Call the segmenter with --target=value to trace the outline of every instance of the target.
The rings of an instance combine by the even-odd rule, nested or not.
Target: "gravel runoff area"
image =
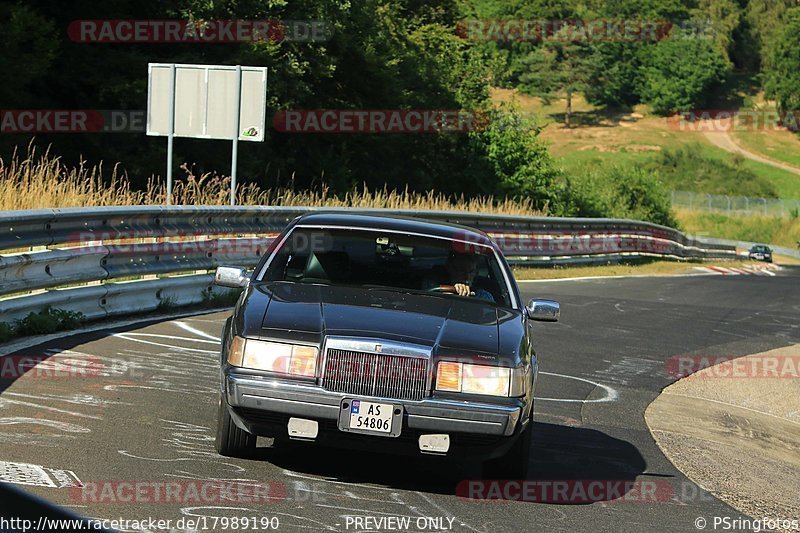
[[[799,364],[800,360],[800,345],[794,345],[713,365],[681,379],[664,389],[659,397],[648,406],[645,415],[647,424],[658,445],[675,466],[694,482],[741,512],[755,519],[767,518],[800,521],[800,390]],[[700,367],[715,363],[714,359],[690,358],[684,365],[696,364]],[[791,527],[780,530],[800,531]]]

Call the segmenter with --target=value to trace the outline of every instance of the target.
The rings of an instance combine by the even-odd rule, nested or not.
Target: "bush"
[[[493,111],[489,115],[490,121],[485,131],[473,134],[472,139],[485,154],[485,160],[498,180],[494,193],[500,196],[521,198],[538,209],[545,210],[552,215],[563,214],[565,207],[563,200],[563,189],[560,185],[560,173],[545,145],[538,137],[540,130],[536,125],[525,123],[515,108],[505,108]]]
[[[0,343],[6,342],[12,338],[14,333],[12,328],[9,324],[4,322],[0,322]]]
[[[677,222],[671,210],[669,195],[655,173],[639,168],[614,165],[580,173],[567,180],[567,188],[572,214],[579,216],[623,218],[646,221],[672,227],[677,227]]]
[[[657,173],[672,190],[682,190],[713,194],[772,198],[778,196],[777,191],[770,180],[755,173],[745,166],[745,161],[741,156],[732,155],[727,159],[706,156],[697,145],[688,145],[681,148],[664,150],[654,156],[652,160],[646,164],[645,168]]]
[[[203,305],[210,308],[233,307],[238,300],[242,292],[242,289],[218,289],[212,292],[203,291]]]
[[[31,312],[24,318],[15,322],[13,330],[15,335],[21,336],[46,334],[76,328],[85,320],[85,316],[81,313],[77,312],[55,309],[48,307],[38,312]]]

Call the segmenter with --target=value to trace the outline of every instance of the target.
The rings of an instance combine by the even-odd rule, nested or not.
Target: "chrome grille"
[[[336,349],[331,348],[327,350],[322,385],[327,390],[357,395],[413,400],[421,400],[425,397],[427,378],[427,358],[411,357]]]

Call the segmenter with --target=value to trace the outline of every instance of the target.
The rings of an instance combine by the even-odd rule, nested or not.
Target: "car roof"
[[[388,215],[359,212],[346,213],[338,212],[314,212],[301,216],[297,221],[297,225],[317,225],[327,227],[355,227],[373,230],[382,230],[414,233],[483,244],[488,244],[494,242],[482,231],[457,224],[422,219],[399,215]]]

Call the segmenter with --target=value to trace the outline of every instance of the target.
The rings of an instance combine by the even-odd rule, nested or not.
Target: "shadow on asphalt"
[[[482,480],[480,461],[461,462],[438,457],[385,455],[322,447],[303,443],[282,444],[275,448],[258,448],[254,460],[267,461],[280,468],[333,481],[358,484],[370,484],[399,489],[458,496],[468,500],[467,483]],[[612,437],[598,430],[534,422],[534,442],[531,452],[531,465],[527,478],[540,486],[552,486],[552,482],[565,481],[572,489],[577,484],[586,487],[593,481],[601,481],[607,486],[609,482],[632,486],[629,490],[635,490],[635,479],[645,471],[646,463],[636,447],[626,441]],[[585,504],[615,499],[626,494],[626,490],[616,494],[603,490],[579,500],[546,498],[541,494],[533,499],[540,503]],[[491,499],[507,499],[502,491],[493,494]]]

